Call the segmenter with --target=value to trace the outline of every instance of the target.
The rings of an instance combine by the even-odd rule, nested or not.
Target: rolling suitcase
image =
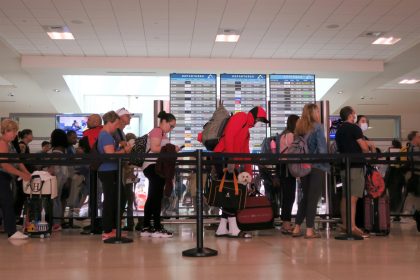
[[[24,233],[31,237],[36,236],[42,238],[50,236],[52,231],[53,211],[52,200],[49,195],[32,195],[25,200],[24,211]]]
[[[23,187],[24,191],[28,196],[24,205],[24,233],[31,237],[36,236],[42,238],[50,236],[52,231],[53,213],[53,204],[52,199],[57,197],[57,181],[55,176],[51,176],[48,172],[42,171],[35,171],[32,175],[31,180],[27,182],[23,181]]]
[[[387,194],[383,194],[383,195],[377,198],[372,198],[369,196],[365,196],[364,201],[364,226],[365,230],[369,231],[370,234],[381,236],[387,236],[390,232],[390,217],[389,198]]]
[[[272,206],[269,200],[264,196],[255,196],[253,197],[248,197],[246,201],[245,208],[237,212],[237,222],[239,229],[244,231],[255,230],[269,229],[273,228],[274,216]]]

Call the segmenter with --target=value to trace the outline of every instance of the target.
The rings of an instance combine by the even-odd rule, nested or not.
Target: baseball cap
[[[267,118],[267,114],[263,107],[260,106],[256,106],[250,111],[256,120],[257,118],[261,121],[265,123],[269,123],[268,119]]]
[[[128,115],[132,116],[135,115],[131,113],[123,107],[124,108],[121,108],[117,110],[116,111],[117,115],[120,117],[124,115]]]

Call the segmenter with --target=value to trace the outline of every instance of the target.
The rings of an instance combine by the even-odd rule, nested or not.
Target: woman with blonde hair
[[[0,206],[3,213],[4,224],[4,228],[10,239],[25,239],[29,237],[16,230],[15,215],[13,204],[13,195],[10,186],[12,175],[17,176],[26,181],[30,181],[31,175],[23,164],[23,163],[16,164],[6,163],[0,163]],[[18,125],[14,120],[6,119],[1,122],[0,152],[1,153],[16,153],[16,151],[11,143],[16,137],[18,130]]]
[[[105,161],[98,167],[98,175],[103,187],[103,197],[104,195],[102,222],[103,228],[102,241],[116,236],[116,230],[117,222],[120,222],[121,217],[116,216],[118,201],[117,202],[118,180],[118,163],[114,161]],[[120,154],[129,153],[132,147],[130,146],[119,147],[112,135],[120,125],[120,118],[115,111],[109,111],[103,115],[104,126],[103,127],[99,134],[97,142],[97,149],[100,154]],[[124,195],[122,195],[121,200],[122,204],[124,201]]]
[[[304,235],[301,232],[301,225],[306,217],[306,231],[305,238],[309,239],[314,238],[321,238],[320,234],[314,231],[314,223],[318,201],[319,201],[324,183],[325,178],[324,173],[329,171],[329,167],[328,163],[313,163],[311,171],[307,176],[300,178],[303,194],[302,198],[298,205],[298,210],[295,223],[296,224],[292,234],[293,237],[299,237]],[[297,122],[295,130],[295,136],[302,136],[306,139],[308,150],[308,154],[322,154],[327,153],[327,145],[323,127],[320,121],[320,112],[318,106],[315,104],[306,104],[304,107],[301,118]]]

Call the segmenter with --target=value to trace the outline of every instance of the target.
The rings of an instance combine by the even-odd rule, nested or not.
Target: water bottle
[[[272,153],[276,153],[276,143],[274,139],[272,140],[271,140],[270,144],[270,148]]]

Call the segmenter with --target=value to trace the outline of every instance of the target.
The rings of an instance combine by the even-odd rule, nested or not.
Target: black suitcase
[[[364,223],[364,228],[371,234],[381,236],[387,236],[390,232],[390,211],[389,198],[387,194],[385,194],[380,197],[374,199],[368,196],[364,197],[364,218],[365,216]]]
[[[24,233],[31,237],[38,237],[42,238],[49,237],[52,231],[53,213],[53,207],[52,200],[50,195],[32,195],[27,198],[25,202],[24,209]]]

